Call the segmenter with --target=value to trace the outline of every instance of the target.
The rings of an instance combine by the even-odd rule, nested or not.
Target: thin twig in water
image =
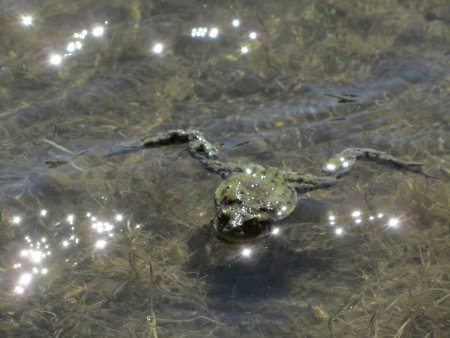
[[[49,140],[45,138],[43,138],[42,141],[51,145],[65,152],[72,154],[74,154],[75,153],[66,148],[58,144],[53,141]]]
[[[401,326],[394,337],[392,338],[399,338],[401,337],[406,326],[408,325],[411,318],[410,316]]]
[[[155,338],[158,338],[157,332],[157,328],[156,317],[154,311],[154,288],[153,290],[154,285],[153,270],[152,263],[153,262],[149,261],[150,281],[150,318],[147,319],[152,322],[151,323],[151,336]]]
[[[160,322],[171,323],[172,323],[191,322],[196,320],[201,319],[211,322],[220,326],[225,326],[225,324],[212,318],[207,317],[202,315],[197,317],[186,319],[159,319]]]

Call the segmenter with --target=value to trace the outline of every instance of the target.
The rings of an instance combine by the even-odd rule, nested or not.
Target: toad
[[[186,130],[178,129],[163,132],[143,137],[138,147],[153,147],[172,144],[186,144],[191,155],[200,161],[205,168],[221,176],[223,180],[216,190],[214,199],[217,210],[216,215],[212,221],[212,225],[220,238],[229,242],[240,243],[266,237],[271,231],[272,224],[288,217],[296,207],[298,194],[335,185],[339,179],[351,171],[357,160],[365,160],[372,161],[406,171],[422,174],[422,164],[404,161],[394,157],[385,152],[368,148],[348,148],[330,158],[322,168],[324,176],[318,176],[270,167],[266,168],[257,164],[240,164],[218,161],[217,156],[218,150],[199,130]]]

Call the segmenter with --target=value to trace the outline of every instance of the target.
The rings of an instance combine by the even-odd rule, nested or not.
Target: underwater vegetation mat
[[[179,229],[168,236],[145,227],[139,227],[131,221],[123,223],[120,233],[111,240],[106,251],[96,250],[89,244],[89,235],[82,236],[88,227],[80,223],[78,234],[84,244],[69,256],[61,249],[54,248],[54,259],[50,264],[48,278],[37,281],[35,289],[26,295],[14,295],[10,290],[2,289],[0,332],[2,336],[23,337],[48,335],[58,337],[82,336],[111,337],[233,337],[237,335],[245,337],[289,336],[312,337],[445,337],[450,330],[450,275],[448,210],[445,192],[432,182],[428,188],[424,179],[407,179],[402,182],[396,191],[407,203],[398,207],[416,210],[414,226],[406,227],[396,235],[391,233],[371,234],[344,240],[328,240],[334,248],[330,254],[317,250],[317,261],[324,263],[322,267],[311,265],[289,271],[281,269],[263,270],[267,274],[284,274],[279,280],[286,280],[287,293],[281,293],[268,284],[258,296],[239,293],[239,285],[226,285],[223,272],[188,268],[191,255],[186,243],[190,234],[181,220],[173,219],[166,226]],[[6,272],[9,254],[3,250],[1,263]],[[2,222],[2,236],[6,236],[6,226]],[[233,279],[239,284],[239,278],[249,277],[244,274]]]

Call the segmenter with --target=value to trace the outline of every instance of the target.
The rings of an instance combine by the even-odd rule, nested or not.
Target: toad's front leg
[[[187,130],[179,129],[171,130],[144,137],[141,140],[141,146],[146,147],[154,147],[166,145],[186,143],[189,151],[193,157],[196,157],[202,159],[210,159],[215,157],[218,151],[216,147],[206,139],[201,131],[190,129]]]
[[[331,157],[325,164],[323,168],[324,173],[329,176],[339,178],[346,175],[351,171],[357,160],[361,160],[372,161],[398,169],[420,174],[426,176],[423,172],[421,163],[403,161],[385,152],[369,148],[348,148]]]

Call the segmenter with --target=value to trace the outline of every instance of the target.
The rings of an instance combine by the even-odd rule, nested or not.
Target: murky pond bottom
[[[2,9],[2,27],[0,69],[0,214],[0,334],[12,337],[236,337],[444,337],[450,335],[450,199],[450,111],[450,8],[446,1],[358,1],[299,1],[265,2],[260,4],[171,1],[145,3],[140,1],[91,4],[83,1],[66,6],[45,0],[35,9],[24,3],[7,1]],[[204,169],[183,143],[129,150],[144,136],[179,127],[200,129],[219,150],[218,159],[224,162],[251,163],[318,175],[329,157],[349,147],[371,147],[405,160],[423,163],[424,176],[369,162],[358,162],[353,171],[331,187],[300,194],[297,206],[291,215],[273,226],[271,235],[258,241],[236,244],[219,241],[209,225],[216,214],[213,195],[222,178]],[[354,225],[362,231],[342,231]]]

